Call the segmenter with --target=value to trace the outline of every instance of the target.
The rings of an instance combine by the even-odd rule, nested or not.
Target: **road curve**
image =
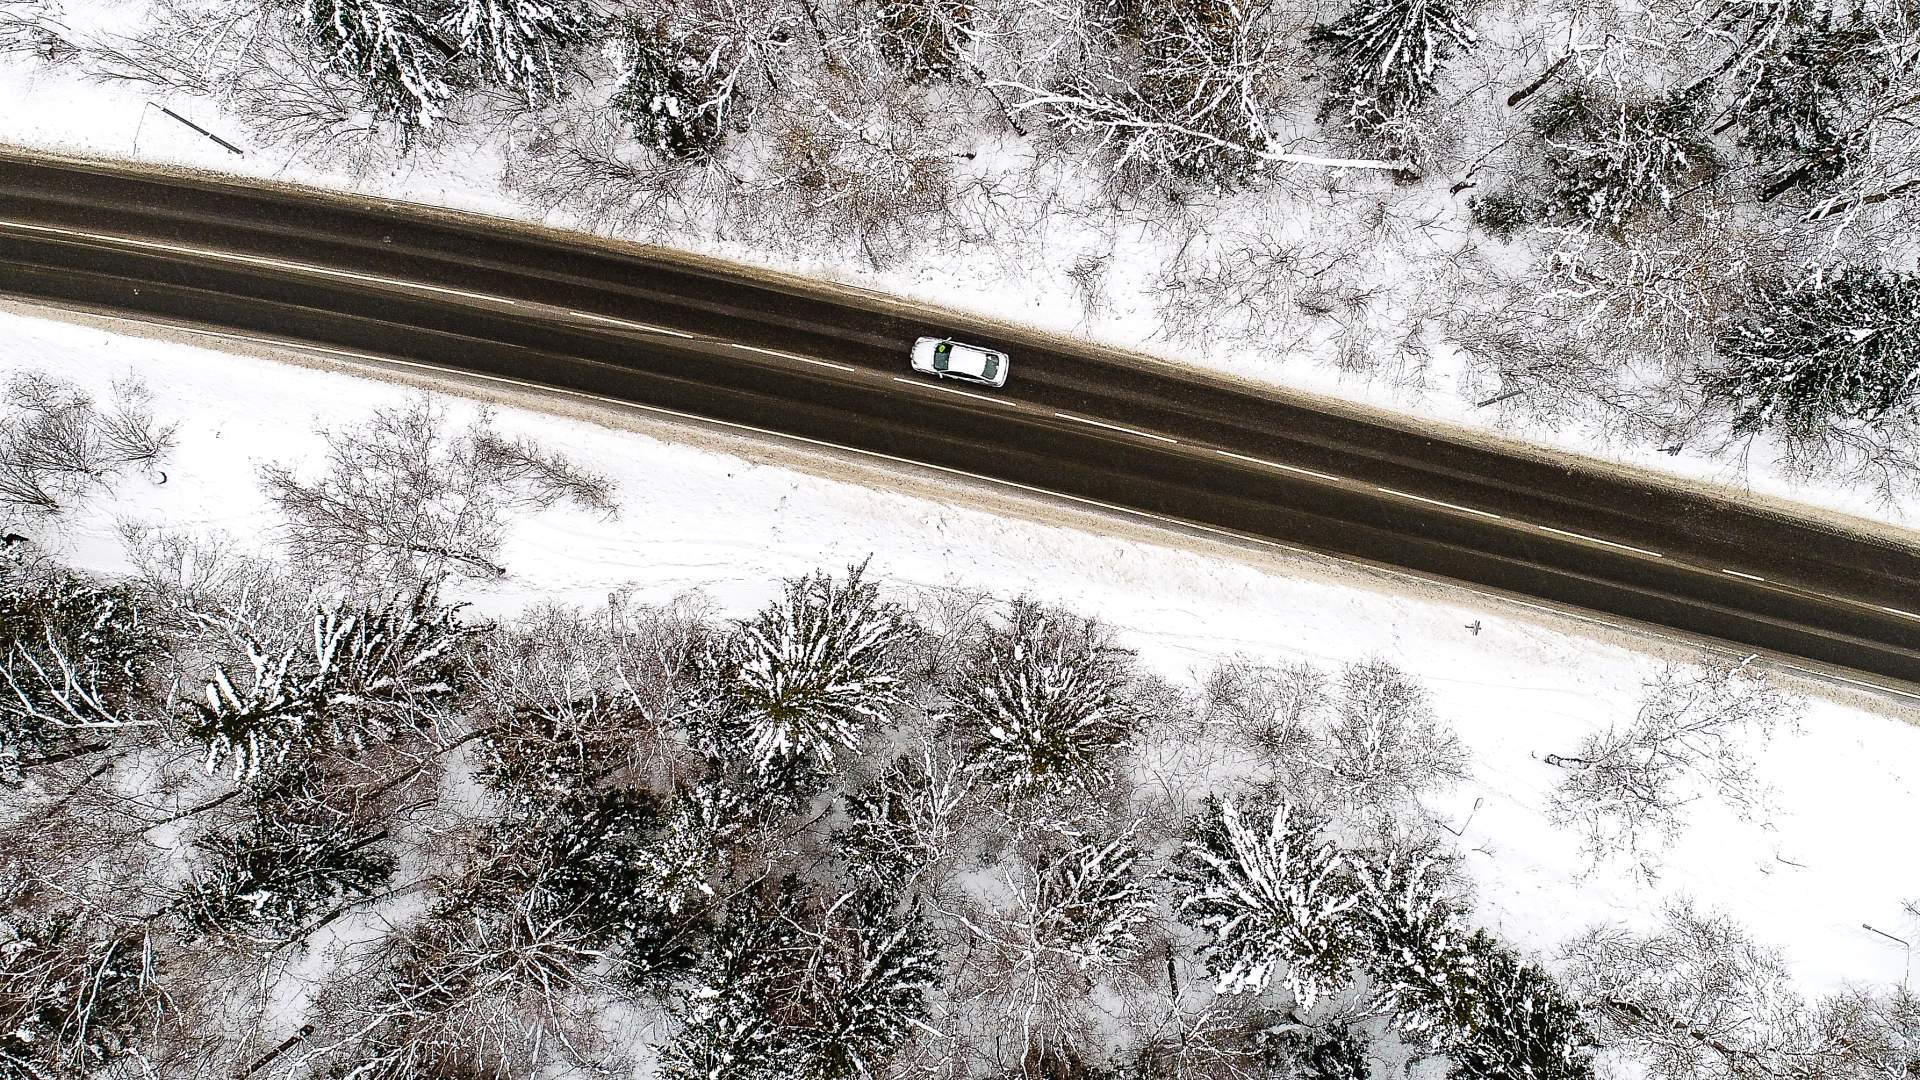
[[[1246,537],[1269,540],[1624,618],[1859,677],[1911,699],[1920,686],[1920,549],[1597,467],[1590,469],[1306,403],[1284,394],[1001,327],[975,331],[909,305],[493,220],[320,193],[0,152],[0,291],[32,299],[181,321],[593,394],[930,465]],[[1014,355],[1013,378],[1003,391],[981,391],[914,378],[903,359],[913,337],[932,331],[1002,347]]]

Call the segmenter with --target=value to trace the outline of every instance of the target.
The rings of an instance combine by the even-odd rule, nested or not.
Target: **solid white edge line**
[[[1121,432],[1178,446],[1178,440],[1168,437],[1102,421],[1063,412],[1055,411],[1054,415],[1057,417]]]
[[[1916,621],[1920,621],[1920,614],[1918,614],[1898,608],[1884,605],[1878,605],[1881,610],[1894,615]]]
[[[1375,490],[1395,496],[1497,520],[1502,520],[1502,515],[1414,494],[1375,484]]]
[[[893,376],[892,381],[945,392],[1001,405],[1013,405],[1008,400],[1001,398],[969,391],[936,383],[929,383],[921,379]]]
[[[1656,558],[1666,558],[1665,554],[1575,532],[1542,525],[1534,525],[1534,527],[1544,531],[1570,537],[1589,542],[1617,548]]]
[[[1722,572],[1726,574],[1758,582],[1766,583],[1768,579],[1760,576],[1728,568],[1722,568]]]
[[[568,309],[568,313],[575,317],[601,322],[632,329],[690,339],[695,338],[694,334],[645,323],[576,310]]]
[[[862,369],[851,366],[804,356],[788,352],[732,342],[722,342],[728,347],[770,355],[815,365],[827,367],[849,372],[856,372]]]
[[[511,306],[519,306],[519,300],[419,282],[390,278],[266,257],[179,245],[0,219],[0,226],[90,239],[115,244],[193,255],[227,261],[254,264],[309,273],[458,296]]]
[[[776,439],[824,447],[858,455],[946,473],[1049,498],[1057,498],[1134,517],[1335,562],[1353,564],[1351,560],[1273,540],[1096,500],[892,455],[651,405],[625,401],[592,393],[477,372],[460,372],[430,364],[321,346],[273,340],[120,316],[129,322],[281,348],[302,349],[418,369],[442,375],[460,375],[541,392],[556,393],[615,406],[671,416],[696,423],[749,431]],[[1362,561],[1361,565],[1390,576],[1431,586],[1452,587],[1496,603],[1503,602],[1624,632],[1730,652],[1739,651],[1673,634],[1651,625],[1618,623],[1604,618],[1505,595],[1482,592],[1465,583],[1437,581],[1393,568]],[[1769,658],[1769,662],[1783,669],[1920,701],[1920,693],[1799,666],[1787,661]],[[1882,605],[1884,610],[1918,620],[1920,616]]]
[[[1224,450],[1214,449],[1215,453],[1221,456],[1256,464],[1270,468],[1307,475],[1332,482],[1341,483],[1348,482],[1345,478],[1335,475]]]

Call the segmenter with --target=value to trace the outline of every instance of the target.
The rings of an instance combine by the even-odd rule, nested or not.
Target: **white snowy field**
[[[1303,358],[1296,345],[1325,351],[1327,335],[1317,331],[1298,342],[1219,342],[1207,348],[1184,347],[1160,335],[1158,269],[1174,257],[1167,232],[1136,222],[1122,226],[1051,213],[1035,229],[1011,230],[995,250],[964,243],[964,258],[954,258],[946,237],[929,236],[925,249],[875,268],[855,248],[813,244],[769,246],[687,231],[644,238],[702,255],[895,295],[949,309],[961,324],[983,318],[1142,352],[1260,382],[1543,445],[1744,495],[1777,499],[1861,519],[1912,536],[1911,508],[1858,487],[1793,477],[1773,465],[1763,443],[1741,459],[1689,450],[1674,456],[1579,425],[1543,426],[1475,407],[1488,388],[1470,378],[1464,357],[1443,342],[1418,359],[1402,357],[1362,375],[1343,371],[1340,365]],[[325,165],[304,154],[300,145],[258,146],[246,139],[244,125],[216,99],[139,84],[90,80],[71,67],[51,68],[17,55],[0,64],[0,142],[33,149],[245,175],[571,227],[592,224],[538,213],[502,185],[501,146],[463,138],[436,149],[420,149],[386,167]],[[63,8],[60,17],[77,39],[134,31],[148,16],[150,0],[92,0]],[[1080,256],[1107,251],[1098,310],[1082,309],[1068,273]],[[983,138],[967,152],[981,176],[1013,169],[1025,150]],[[1280,223],[1297,235],[1335,227],[1358,209],[1317,204]],[[1218,242],[1231,242],[1233,222],[1274,213],[1251,199],[1217,209]],[[1464,219],[1454,206],[1437,204],[1407,209],[1448,223],[1443,248],[1466,244]],[[245,147],[244,157],[235,155],[161,112],[162,105]],[[1418,277],[1383,246],[1380,274]],[[1390,373],[1409,362],[1416,370],[1406,379]]]
[[[1884,985],[1907,978],[1912,952],[1861,925],[1920,942],[1920,927],[1900,907],[1920,892],[1903,833],[1920,812],[1920,711],[1802,680],[1790,685],[1807,698],[1803,724],[1759,752],[1761,774],[1776,790],[1769,819],[1739,822],[1706,798],[1688,810],[1689,830],[1668,854],[1656,885],[1613,863],[1590,867],[1573,833],[1551,827],[1542,808],[1558,773],[1535,757],[1570,750],[1586,732],[1631,718],[1642,678],[1687,648],[1520,605],[1305,556],[1218,542],[888,464],[858,461],[615,408],[470,386],[447,403],[455,420],[469,415],[491,394],[502,431],[527,434],[618,481],[619,515],[609,520],[564,509],[518,523],[502,559],[512,573],[504,584],[466,595],[480,613],[507,614],[539,599],[591,604],[624,585],[651,602],[698,590],[724,615],[744,614],[768,600],[780,577],[867,560],[878,578],[906,590],[948,587],[1037,596],[1102,618],[1157,672],[1181,684],[1232,654],[1268,663],[1306,659],[1324,665],[1380,656],[1402,667],[1433,692],[1435,709],[1472,750],[1474,779],[1431,807],[1455,829],[1479,887],[1478,920],[1548,956],[1561,941],[1596,921],[1651,925],[1663,900],[1680,893],[1735,914],[1760,942],[1784,948],[1806,992],[1824,992],[1849,981]],[[424,376],[349,374],[334,359],[254,352],[254,347],[11,306],[0,312],[0,378],[30,368],[61,375],[104,399],[113,380],[134,373],[150,386],[157,416],[180,426],[164,485],[136,477],[56,526],[36,528],[35,541],[81,567],[110,572],[126,565],[115,527],[122,519],[269,544],[277,520],[256,484],[256,464],[274,460],[319,469],[322,426],[344,427],[435,382]]]

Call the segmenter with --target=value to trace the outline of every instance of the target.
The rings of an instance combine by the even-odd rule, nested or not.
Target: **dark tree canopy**
[[[1367,136],[1422,108],[1435,93],[1440,65],[1451,55],[1472,49],[1477,37],[1458,7],[1447,0],[1361,0],[1336,22],[1316,26],[1308,38],[1310,46],[1331,60],[1330,87],[1321,109],[1321,120],[1339,114],[1354,131]]]
[[[1877,421],[1910,405],[1920,391],[1920,275],[1859,268],[1848,268],[1807,281],[1777,282],[1762,287],[1729,320],[1718,340],[1723,365],[1708,376],[1708,391],[1725,396],[1734,407],[1736,432],[1777,430],[1792,436],[1817,436],[1838,421]]]

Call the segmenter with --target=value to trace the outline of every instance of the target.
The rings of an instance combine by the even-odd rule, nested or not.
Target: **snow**
[[[1676,455],[1575,424],[1551,428],[1475,407],[1487,389],[1467,372],[1465,357],[1443,343],[1423,358],[1407,353],[1357,373],[1341,360],[1304,358],[1350,347],[1377,354],[1388,345],[1319,328],[1289,331],[1296,339],[1216,340],[1183,346],[1163,334],[1160,271],[1187,252],[1178,228],[1124,214],[1090,213],[1085,206],[1026,222],[1008,208],[1007,235],[995,246],[929,243],[878,269],[855,246],[795,242],[779,249],[700,231],[640,237],[700,254],[896,295],[956,312],[955,325],[1012,324],[1087,340],[1493,436],[1510,437],[1722,490],[1810,506],[1862,520],[1855,525],[1908,532],[1912,524],[1901,504],[1880,499],[1864,487],[1795,478],[1771,464],[1765,443],[1738,457],[1684,451]],[[21,56],[0,63],[0,97],[14,105],[0,114],[0,140],[29,148],[224,172],[531,220],[542,217],[502,188],[502,146],[471,139],[397,158],[325,165],[302,155],[298,146],[254,146],[217,100],[130,84],[90,82],[70,67],[48,68]],[[1351,231],[1372,202],[1307,196],[1280,211],[1249,196],[1221,198],[1201,212],[1213,223],[1211,235],[1192,250],[1222,250],[1259,241],[1250,228],[1272,226],[1286,239],[1318,246],[1317,233]],[[1407,308],[1425,289],[1386,236],[1458,229],[1457,206],[1397,205],[1372,227],[1380,242],[1367,275],[1397,277],[1400,298],[1369,318],[1417,327],[1424,316]],[[70,9],[62,18],[75,35],[128,31],[146,18],[148,0],[103,0]],[[1028,150],[1018,141],[981,138],[969,149],[972,174],[992,179],[1024,165]],[[1104,302],[1089,307],[1071,300],[1082,286],[1074,272],[1083,257],[1107,255],[1096,271]],[[164,106],[247,149],[238,157],[158,111]],[[587,227],[591,223],[552,217],[548,225]],[[1497,262],[1500,245],[1487,244],[1484,253]]]
[[[1474,919],[1543,954],[1596,921],[1654,927],[1662,900],[1678,893],[1733,912],[1760,942],[1784,947],[1805,990],[1821,993],[1849,980],[1886,984],[1906,978],[1910,952],[1861,924],[1913,941],[1920,930],[1899,905],[1920,895],[1902,831],[1920,809],[1913,779],[1920,748],[1914,710],[1807,682],[1803,727],[1755,750],[1761,775],[1776,788],[1771,821],[1741,822],[1703,798],[1653,886],[1616,864],[1589,867],[1574,833],[1547,822],[1546,799],[1561,773],[1536,758],[1573,749],[1585,734],[1631,718],[1642,680],[1684,650],[1653,637],[1614,632],[1576,618],[1306,556],[1223,543],[920,472],[544,397],[495,403],[503,436],[526,435],[619,483],[617,518],[563,508],[518,522],[501,557],[511,577],[461,592],[481,614],[506,615],[546,598],[589,606],[631,583],[640,602],[660,602],[699,589],[722,615],[746,618],[779,595],[779,579],[871,561],[869,576],[894,595],[945,589],[1028,595],[1103,619],[1150,668],[1187,686],[1218,660],[1240,654],[1262,663],[1390,660],[1431,691],[1434,714],[1456,730],[1472,758],[1472,780],[1427,804],[1454,829],[1479,892]],[[125,519],[270,545],[276,523],[253,474],[259,462],[317,463],[325,447],[315,427],[348,425],[415,392],[401,376],[353,377],[318,359],[219,352],[196,340],[83,317],[44,318],[17,304],[0,313],[0,377],[30,367],[60,374],[104,399],[112,380],[133,371],[149,382],[157,416],[181,423],[164,485],[135,477],[63,521],[22,531],[81,566],[109,571],[126,567],[115,524]],[[456,424],[480,406],[470,397],[449,404]]]

